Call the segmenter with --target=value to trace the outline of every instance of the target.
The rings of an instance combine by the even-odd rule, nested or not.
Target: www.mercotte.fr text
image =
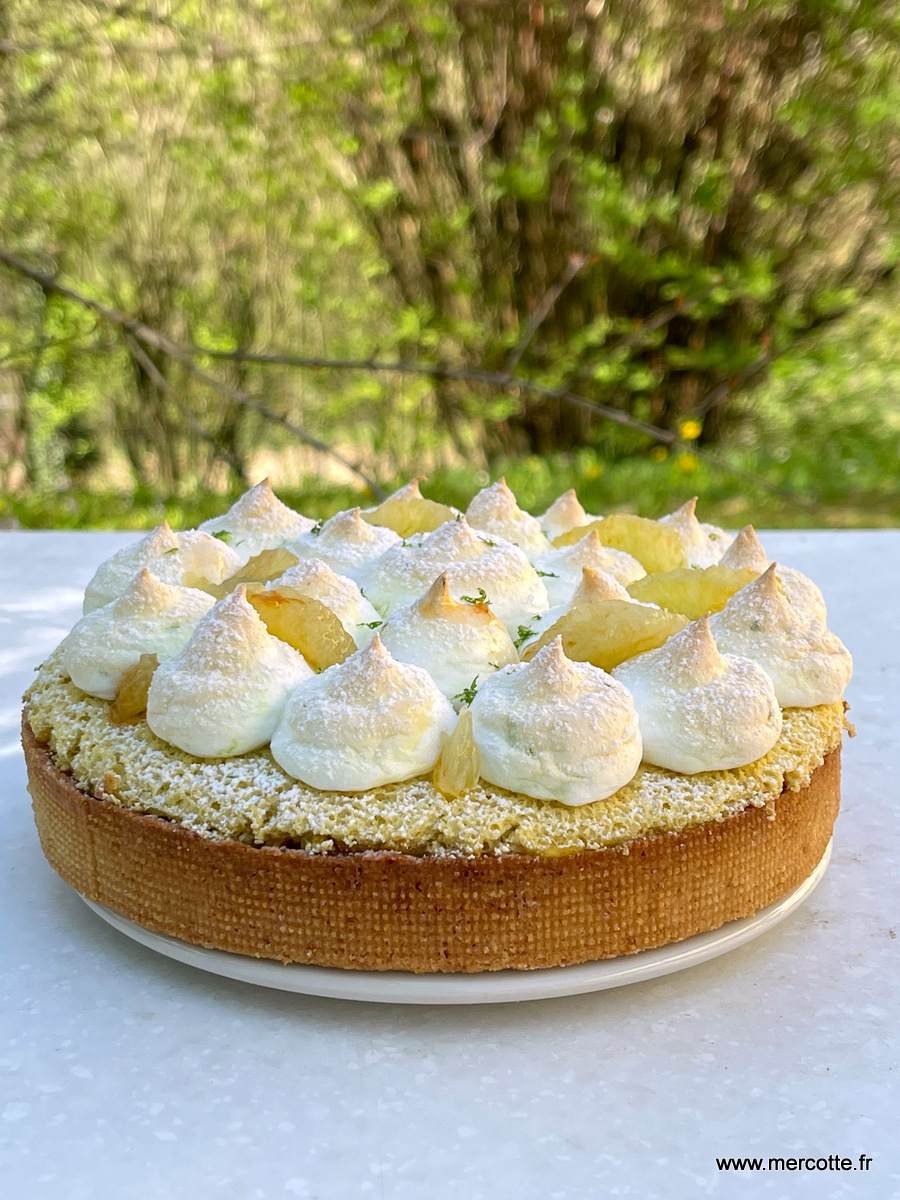
[[[872,1157],[861,1153],[856,1159],[832,1154],[828,1156],[777,1157],[761,1158],[716,1158],[717,1170],[726,1171],[868,1171],[873,1161]]]

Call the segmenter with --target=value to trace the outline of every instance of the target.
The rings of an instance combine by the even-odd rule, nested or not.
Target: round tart
[[[364,561],[353,582],[364,594],[367,569],[399,599],[380,608],[383,621],[402,612],[403,661],[393,656],[378,634],[355,641],[325,603],[277,582],[297,561],[283,546],[296,529],[278,509],[278,530],[253,529],[264,550],[223,581],[194,574],[165,588],[155,657],[167,665],[155,694],[154,619],[143,598],[134,660],[113,700],[76,686],[85,638],[78,628],[42,666],[26,698],[23,741],[38,832],[49,863],[80,893],[146,928],[201,945],[256,957],[361,970],[464,972],[554,967],[632,953],[708,931],[772,903],[808,878],[826,850],[840,803],[840,743],[850,657],[820,621],[801,610],[793,631],[789,597],[760,561],[747,582],[737,569],[696,568],[689,579],[690,605],[707,603],[724,629],[741,631],[739,656],[714,641],[716,622],[621,598],[622,591],[578,588],[536,650],[515,662],[510,638],[527,647],[528,636],[497,619],[493,586],[520,597],[530,569],[525,552],[490,526],[483,554],[464,530],[466,578],[482,559],[486,570],[477,593],[453,596],[453,564],[437,561],[453,538],[440,528],[408,529],[440,506],[401,495],[402,534],[412,553]],[[690,550],[692,530],[661,523],[624,547],[614,521],[609,542],[639,561],[647,538],[677,562],[678,538]],[[428,675],[464,653],[476,676],[460,694],[448,697]],[[116,670],[120,673],[134,607],[113,597],[104,611],[115,621]],[[683,562],[642,582],[656,595],[684,597]],[[776,673],[793,706],[780,709],[768,669],[780,630],[792,657]],[[187,645],[173,651],[168,612],[197,611],[196,629]],[[437,572],[410,610],[409,579],[433,557]],[[171,595],[178,586],[212,597],[213,607]],[[503,519],[522,521],[503,490]],[[722,738],[709,735],[710,714],[726,728]],[[97,645],[95,667],[102,675],[104,647]],[[216,726],[207,748],[204,717]],[[534,558],[548,553],[535,536]]]

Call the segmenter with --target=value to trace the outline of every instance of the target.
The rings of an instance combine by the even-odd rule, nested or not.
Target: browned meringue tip
[[[680,636],[680,647],[687,652],[687,657],[695,657],[699,660],[712,662],[721,659],[711,628],[708,613],[686,627]]]
[[[164,595],[171,591],[172,585],[164,583],[156,577],[149,567],[144,567],[134,577],[129,585],[118,599],[122,599],[128,597],[145,599],[161,593]]]
[[[589,526],[585,526],[588,530],[578,542],[574,543],[576,545],[582,542],[586,542],[589,549],[604,548],[604,545],[600,537],[600,534],[595,522]]]
[[[730,566],[753,566],[757,563],[763,569],[761,560],[768,564],[764,549],[752,525],[748,524],[739,531],[731,545],[722,556],[721,565]]]
[[[267,476],[254,484],[243,493],[243,496],[247,496],[249,492],[257,492],[274,497],[274,492],[269,477]]]
[[[572,598],[572,604],[584,601],[597,600],[621,599],[628,597],[628,593],[612,576],[600,569],[589,566],[582,566],[582,579]]]
[[[694,496],[688,500],[682,505],[671,513],[669,517],[678,517],[691,518],[695,517],[696,508],[698,501],[698,497]]]
[[[372,527],[365,520],[362,516],[361,508],[357,506],[355,507],[335,514],[329,521],[335,521],[339,526],[348,528],[351,526],[355,528],[365,527],[366,530],[371,533]]]
[[[778,578],[776,572],[778,564],[773,562],[758,578],[750,582],[733,595],[737,596],[749,595],[762,604],[775,604],[789,611],[791,607],[790,603]]]
[[[437,577],[419,602],[420,609],[424,612],[427,608],[436,607],[442,607],[456,603],[449,591],[448,572],[444,571]]]
[[[387,500],[404,499],[423,499],[419,484],[423,482],[427,482],[428,476],[423,474],[413,477],[389,496]]]
[[[357,651],[355,656],[361,661],[371,658],[376,658],[381,661],[394,660],[388,649],[383,645],[380,630],[366,645]]]
[[[708,615],[693,622],[671,638],[658,650],[652,653],[663,656],[662,661],[667,662],[667,670],[673,681],[679,681],[686,685],[699,682],[707,682],[719,675],[725,664],[714,638]]]
[[[482,623],[497,620],[486,602],[465,602],[457,600],[450,592],[448,572],[444,571],[441,575],[437,577],[428,590],[417,603],[419,613],[425,618],[440,618],[469,623]]]

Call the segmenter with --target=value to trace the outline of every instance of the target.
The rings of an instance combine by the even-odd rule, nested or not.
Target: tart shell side
[[[676,941],[750,915],[786,894],[810,875],[826,850],[840,802],[840,746],[831,752],[803,789],[784,792],[767,808],[749,807],[732,817],[682,831],[635,839],[625,845],[552,857],[519,854],[421,857],[382,851],[321,854],[207,838],[175,824],[84,793],[55,762],[47,746],[37,741],[26,719],[22,736],[35,818],[44,854],[61,877],[81,894],[148,929],[200,945],[259,958],[361,970],[397,970],[425,973],[547,968],[630,954]]]

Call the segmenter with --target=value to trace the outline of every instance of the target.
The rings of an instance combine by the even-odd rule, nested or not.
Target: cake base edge
[[[48,747],[37,741],[26,719],[22,736],[35,819],[44,854],[57,873],[79,893],[148,929],[198,945],[259,958],[367,971],[464,972],[558,967],[634,953],[693,936],[754,913],[790,892],[812,873],[828,845],[840,804],[840,746],[831,751],[803,789],[782,792],[773,804],[682,831],[638,838],[624,845],[551,857],[518,854],[426,857],[383,851],[315,855],[296,849],[255,846],[205,837],[174,823],[86,794],[57,766]]]

